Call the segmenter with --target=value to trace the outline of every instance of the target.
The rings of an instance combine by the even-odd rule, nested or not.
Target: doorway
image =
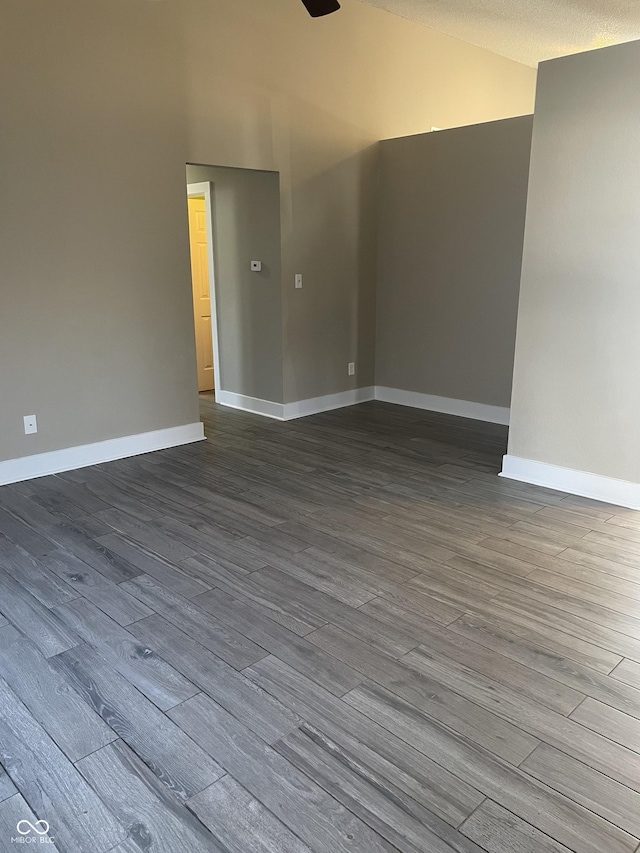
[[[192,265],[196,276],[202,272],[193,292],[194,321],[198,347],[198,382],[200,389],[211,388],[211,377],[213,372],[213,386],[216,403],[270,414],[283,406],[283,306],[281,268],[280,189],[278,173],[221,166],[186,164],[186,181],[190,217],[194,224],[192,231]],[[202,285],[208,268],[209,287]]]
[[[217,378],[219,361],[218,356],[218,336],[217,332],[214,277],[212,211],[212,184],[208,182],[187,184],[189,230],[191,263],[198,388],[200,393],[214,391],[218,386]]]

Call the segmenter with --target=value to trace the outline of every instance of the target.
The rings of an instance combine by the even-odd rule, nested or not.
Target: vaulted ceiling
[[[543,60],[640,38],[640,0],[360,0],[460,39],[489,49],[502,55],[532,66]]]

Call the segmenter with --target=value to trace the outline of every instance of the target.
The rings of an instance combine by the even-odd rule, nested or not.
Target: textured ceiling
[[[370,5],[379,7],[470,43],[484,47],[502,55],[532,66],[543,60],[640,38],[640,0],[360,0]]]

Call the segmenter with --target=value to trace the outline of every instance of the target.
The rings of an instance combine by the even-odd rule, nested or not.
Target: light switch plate
[[[296,274],[295,277],[295,288],[297,289],[301,289],[303,285],[303,278],[302,274]]]
[[[257,272],[261,272],[262,270],[262,262],[260,261],[251,261],[251,271]]]

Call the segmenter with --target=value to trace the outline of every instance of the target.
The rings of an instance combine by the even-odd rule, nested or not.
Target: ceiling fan
[[[301,0],[309,13],[313,17],[319,17],[324,16],[339,10],[340,8],[340,3],[336,0]]]

